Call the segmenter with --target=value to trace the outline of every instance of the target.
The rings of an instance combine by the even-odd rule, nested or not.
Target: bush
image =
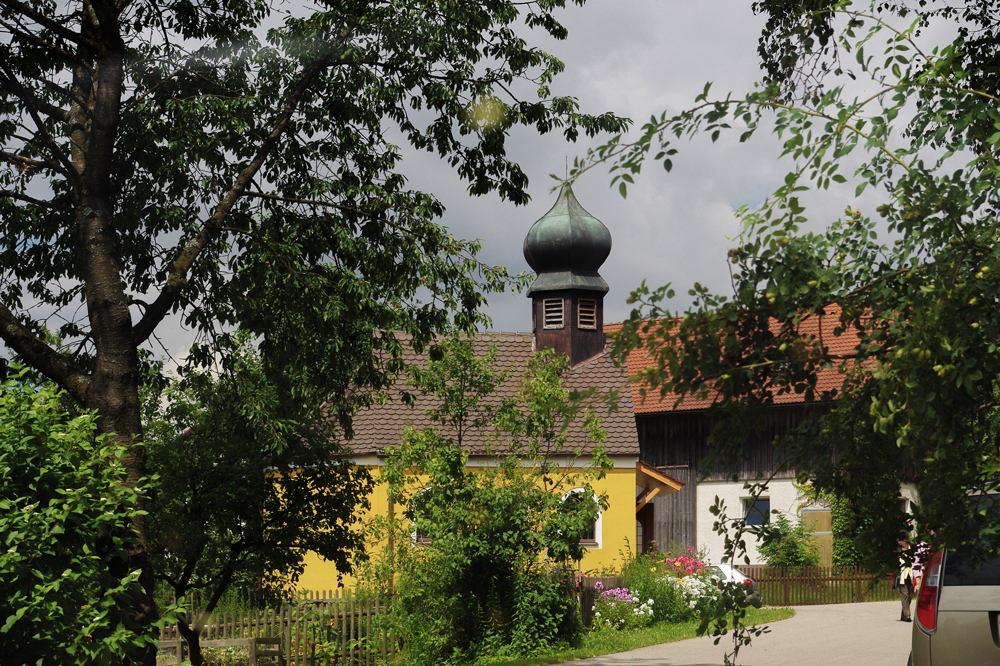
[[[602,583],[598,582],[595,587],[597,595],[593,609],[594,613],[594,627],[598,629],[625,630],[640,628],[648,625],[653,617],[654,600],[650,598],[644,602],[626,587],[622,587],[604,590]]]
[[[121,610],[139,590],[138,573],[127,568],[128,549],[134,544],[129,522],[140,515],[138,491],[126,485],[125,447],[104,436],[96,435],[96,416],[88,413],[73,417],[63,409],[61,392],[28,382],[28,374],[14,365],[15,378],[0,381],[0,530],[3,546],[0,550],[0,597],[5,601],[0,616],[0,661],[9,665],[60,666],[122,663],[127,652],[149,641]]]
[[[786,516],[779,513],[774,522],[767,530],[758,551],[769,566],[782,567],[817,566],[820,561],[818,549],[814,539],[806,532],[803,520],[799,518],[797,524],[793,526]]]

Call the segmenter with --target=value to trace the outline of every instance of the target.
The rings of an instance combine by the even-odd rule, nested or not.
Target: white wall
[[[743,507],[743,499],[749,497],[749,493],[743,488],[743,484],[724,481],[711,481],[698,483],[696,503],[697,536],[699,548],[706,550],[708,562],[717,563],[721,561],[724,553],[724,537],[715,533],[713,525],[718,518],[709,511],[717,496],[725,502],[726,513],[731,517],[742,517]],[[793,522],[797,520],[799,506],[804,503],[790,478],[771,481],[766,496],[770,498],[770,509],[785,512]],[[751,564],[763,563],[756,549],[756,541],[752,535],[746,535],[747,549]],[[743,563],[741,558],[736,564]]]

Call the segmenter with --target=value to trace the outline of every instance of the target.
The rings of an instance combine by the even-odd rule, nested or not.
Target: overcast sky
[[[625,200],[610,183],[606,168],[591,170],[574,188],[580,203],[612,231],[613,250],[601,272],[611,289],[605,300],[605,321],[619,321],[628,315],[627,294],[644,279],[654,287],[671,281],[682,295],[696,281],[722,292],[730,282],[725,256],[740,228],[733,212],[745,203],[758,203],[778,185],[790,165],[778,162],[779,144],[771,134],[759,133],[749,144],[739,144],[734,134],[712,145],[707,136],[680,144],[671,174],[651,162]],[[709,80],[721,97],[726,91],[747,92],[760,75],[755,49],[763,21],[751,12],[749,0],[589,0],[584,7],[571,6],[559,15],[570,34],[566,41],[545,40],[542,45],[566,64],[566,71],[557,78],[555,93],[577,96],[584,111],[596,113],[609,111],[632,118],[638,127],[653,114],[674,113],[690,106]],[[520,163],[530,178],[531,204],[518,208],[496,196],[472,197],[446,164],[429,155],[405,153],[404,168],[412,186],[434,192],[448,208],[443,222],[458,236],[484,240],[483,259],[518,272],[529,269],[522,256],[522,241],[529,228],[555,202],[550,173],[564,175],[566,162],[607,139],[566,142],[559,133],[542,137],[526,129],[512,135],[508,154]],[[530,330],[530,308],[526,296],[493,295],[488,310],[495,330]]]

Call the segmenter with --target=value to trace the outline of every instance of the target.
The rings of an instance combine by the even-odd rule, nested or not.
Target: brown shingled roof
[[[848,326],[839,336],[834,336],[834,329],[842,326],[839,306],[826,306],[824,315],[812,315],[802,318],[797,330],[800,336],[807,338],[821,338],[824,351],[832,357],[850,358],[859,342],[858,332]],[[640,393],[643,383],[630,383],[635,413],[640,414],[662,412],[689,411],[703,410],[712,406],[718,398],[718,393],[710,392],[703,400],[691,395],[685,395],[683,402],[675,406],[679,395],[673,392],[661,396],[658,390],[649,390],[644,398]],[[631,351],[627,358],[629,376],[637,376],[644,368],[657,364],[644,346]],[[818,372],[816,390],[822,392],[841,389],[845,378],[843,374],[833,369],[823,369]],[[800,404],[804,402],[804,394],[789,392],[774,396],[774,403],[782,405]],[[605,333],[611,334],[622,330],[622,323],[604,325]],[[783,324],[773,318],[770,323],[771,332],[777,333]]]
[[[572,368],[563,376],[563,386],[570,390],[581,390],[594,387],[604,392],[611,390],[620,390],[619,410],[610,413],[605,405],[599,404],[594,407],[608,435],[604,444],[607,455],[639,455],[639,446],[632,405],[632,396],[623,371],[615,366],[605,352]],[[381,454],[386,447],[398,445],[405,425],[420,428],[433,426],[426,413],[436,402],[431,396],[418,396],[414,406],[405,405],[400,399],[401,392],[414,390],[403,383],[389,393],[387,402],[360,411],[353,419],[355,438],[346,444],[355,455]],[[529,333],[479,333],[473,340],[477,354],[485,355],[491,345],[497,347],[497,367],[508,374],[508,378],[488,401],[498,405],[505,398],[515,396],[529,361],[534,353],[533,336]],[[578,449],[584,454],[589,453],[594,445],[581,428],[582,417],[570,426],[567,434],[566,453]],[[473,456],[485,454],[486,442],[481,435],[472,432],[463,444]],[[422,359],[411,352],[408,362],[419,363]]]

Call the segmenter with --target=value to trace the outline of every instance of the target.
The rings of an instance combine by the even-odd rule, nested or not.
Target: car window
[[[982,585],[1000,586],[1000,557],[991,558],[982,563],[981,567],[975,568],[970,561],[958,553],[948,551],[945,563],[945,570],[943,581],[944,586]]]
[[[979,542],[990,556],[977,567],[970,557],[948,549],[945,561],[945,567],[943,577],[943,586],[1000,586],[1000,535],[994,534]],[[988,502],[985,506],[979,504],[995,521],[1000,519],[1000,504],[995,496],[991,495],[992,502]]]

